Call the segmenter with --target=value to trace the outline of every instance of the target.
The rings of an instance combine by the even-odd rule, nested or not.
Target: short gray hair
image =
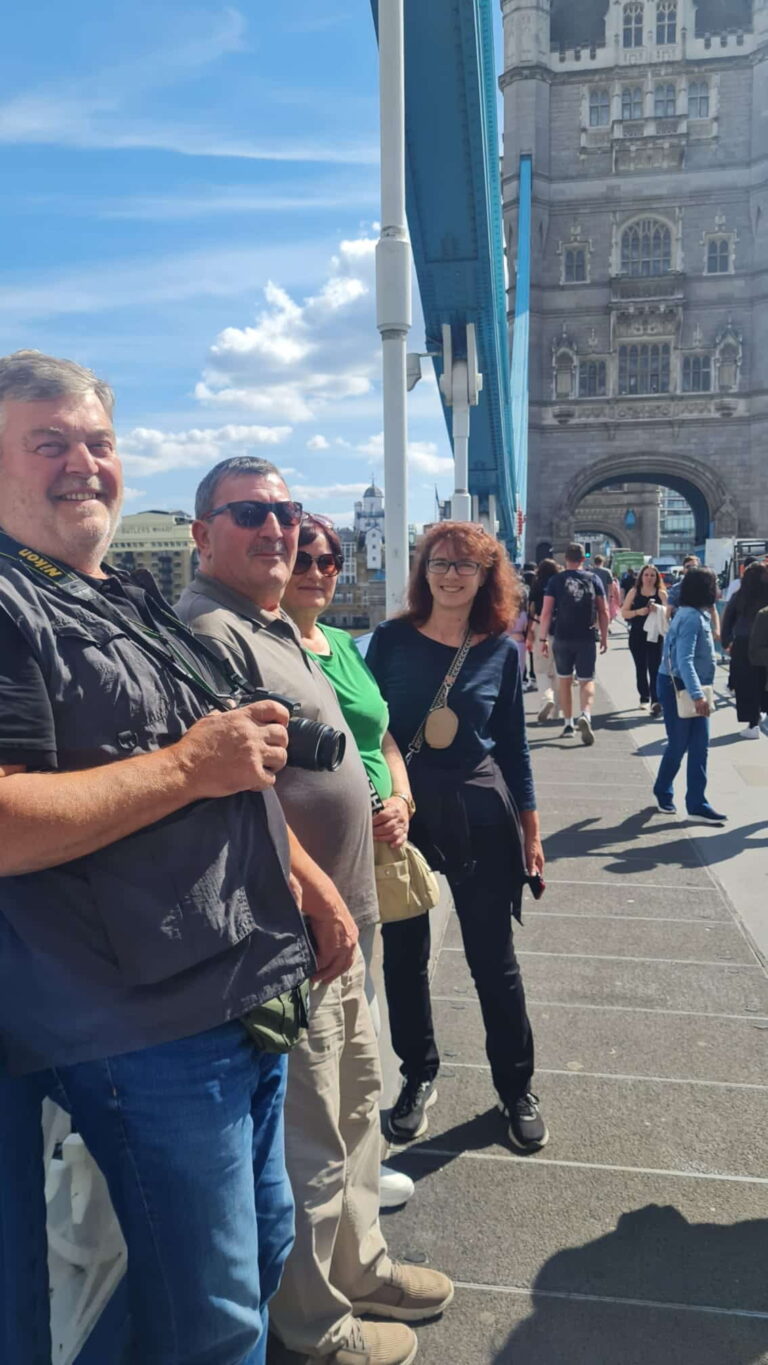
[[[0,426],[3,420],[2,405],[7,400],[26,402],[45,401],[68,395],[79,396],[95,394],[111,418],[115,400],[111,387],[88,369],[71,360],[56,358],[32,349],[18,351],[0,359]]]
[[[249,475],[264,476],[275,475],[282,479],[281,471],[272,463],[258,457],[245,455],[230,457],[218,463],[202,480],[197,488],[195,502],[195,518],[202,521],[216,506],[216,494],[219,483],[228,475]]]

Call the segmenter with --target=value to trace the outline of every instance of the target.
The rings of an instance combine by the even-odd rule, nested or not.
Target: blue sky
[[[275,460],[306,505],[348,522],[353,502],[373,474],[382,480],[379,357],[373,288],[378,192],[377,54],[368,0],[248,0],[238,5],[142,0],[121,8],[80,0],[74,8],[53,0],[8,7],[0,56],[0,161],[4,191],[0,243],[0,353],[28,346],[76,358],[110,379],[118,394],[117,420],[129,491],[126,512],[152,506],[191,508],[196,482],[217,458],[247,450]],[[451,458],[434,383],[430,376],[410,398],[410,520],[432,519],[435,482],[444,496],[451,489]],[[410,349],[424,347],[417,299]]]

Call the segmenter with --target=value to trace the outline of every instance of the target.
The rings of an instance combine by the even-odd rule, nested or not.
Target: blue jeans
[[[53,1074],[64,1095],[76,1126],[106,1178],[128,1248],[127,1282],[131,1323],[130,1365],[265,1365],[269,1298],[275,1293],[294,1235],[294,1207],[284,1163],[283,1112],[287,1058],[257,1051],[238,1022],[234,1022],[185,1039],[102,1060],[57,1068]]]
[[[0,1360],[5,1365],[50,1365],[52,1354],[49,1320],[49,1296],[43,1160],[42,1107],[45,1077],[41,1074],[16,1078],[8,1078],[0,1069],[0,1153],[3,1173],[0,1182]]]
[[[654,788],[655,797],[665,803],[673,800],[673,783],[687,752],[687,779],[686,806],[689,813],[695,813],[707,806],[706,792],[709,727],[709,717],[682,718],[678,716],[674,684],[668,674],[659,673],[657,679],[657,695],[662,706],[668,744],[661,761]]]

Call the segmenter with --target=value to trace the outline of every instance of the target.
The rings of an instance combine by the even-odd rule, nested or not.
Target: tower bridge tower
[[[504,0],[505,68],[501,81],[505,108],[503,179],[505,234],[510,266],[510,318],[514,317],[514,266],[517,253],[517,186],[521,155],[533,157],[528,556],[547,539],[559,546],[570,535],[578,502],[616,484],[664,485],[684,494],[693,508],[699,542],[708,534],[766,534],[768,527],[768,110],[768,0]]]

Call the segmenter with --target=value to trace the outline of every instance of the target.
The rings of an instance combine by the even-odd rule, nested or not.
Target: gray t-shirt
[[[175,610],[212,651],[227,659],[253,687],[262,686],[301,704],[301,716],[322,722],[346,733],[347,745],[344,759],[336,772],[313,772],[287,765],[278,776],[276,788],[287,821],[306,851],[333,880],[358,924],[375,923],[379,917],[374,871],[371,811],[368,780],[354,739],[344,719],[334,689],[312,657],[302,648],[298,631],[285,613],[263,611],[248,599],[206,575],[198,574],[182,595]]]

